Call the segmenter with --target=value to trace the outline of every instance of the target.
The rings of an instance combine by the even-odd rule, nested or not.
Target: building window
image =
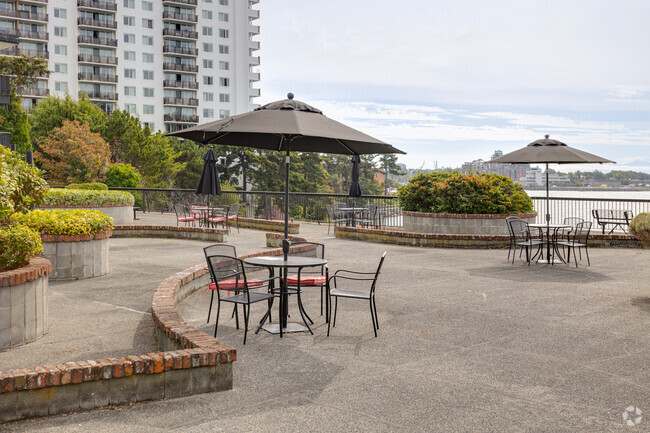
[[[54,11],[54,17],[63,19],[67,18],[67,13],[66,9],[59,8],[55,8]]]
[[[135,7],[135,0],[123,0],[123,5],[125,8],[134,9]]]
[[[212,28],[210,27],[203,26],[202,29],[202,34],[205,36],[211,36],[213,35]]]
[[[213,77],[209,76],[203,76],[203,81],[204,85],[213,85],[214,82]]]
[[[154,131],[155,126],[154,122],[143,122],[144,126],[145,126],[151,130],[149,131]]]
[[[219,69],[222,70],[229,70],[229,62],[225,61],[219,61]]]
[[[68,91],[67,82],[55,82],[55,90],[61,92],[66,92]]]
[[[143,114],[154,114],[154,105],[143,105]]]
[[[136,53],[133,51],[124,51],[124,56],[125,60],[130,61],[135,61],[136,59]]]
[[[225,103],[229,103],[230,101],[230,96],[231,95],[227,94],[220,93],[219,96],[219,102]]]
[[[67,28],[63,27],[54,27],[54,35],[60,37],[67,37]]]
[[[205,19],[212,19],[212,11],[206,10],[202,10],[202,18]]]
[[[219,37],[222,38],[228,38],[229,36],[229,31],[226,29],[219,29]]]
[[[142,44],[148,46],[152,46],[153,44],[153,37],[149,36],[142,36]]]
[[[144,70],[143,73],[143,79],[146,80],[153,80],[154,78],[154,71]]]
[[[153,20],[151,19],[142,18],[142,27],[144,28],[153,29]]]
[[[125,33],[124,36],[124,42],[127,43],[135,43],[135,35],[133,34],[129,34]]]
[[[145,88],[147,87],[143,88],[144,97],[154,97],[154,88]],[[153,115],[153,112],[152,113]]]
[[[214,100],[214,95],[213,93],[205,92],[203,94],[203,101],[208,102],[213,102]]]
[[[203,117],[206,118],[213,118],[214,116],[214,110],[212,109],[203,109]]]
[[[135,17],[131,16],[125,16],[123,17],[124,25],[129,26],[135,26]]]
[[[67,64],[55,63],[55,72],[58,73],[66,74],[67,72]]]
[[[123,105],[125,110],[126,111],[131,114],[136,114],[136,104],[132,104],[128,103]]]
[[[224,6],[228,6],[228,0],[219,0],[219,5]]]
[[[124,70],[124,74],[125,78],[135,78],[136,76],[136,69],[126,68]]]
[[[221,109],[220,111],[219,109],[219,116],[221,119],[226,118],[230,116],[230,110]]]
[[[153,11],[153,3],[150,1],[142,1],[142,10],[145,11]]]
[[[228,22],[229,20],[229,15],[226,13],[219,12],[218,16],[218,20],[222,22]]]
[[[203,51],[206,52],[213,52],[213,44],[211,43],[203,43]]]
[[[219,45],[219,53],[222,54],[229,54],[229,46],[227,45]]]
[[[67,55],[67,46],[65,45],[54,45],[54,48],[55,54],[60,55]]]
[[[203,0],[204,3],[212,3],[212,0]]]
[[[209,69],[213,68],[213,60],[204,59],[203,62],[203,67]]]
[[[136,96],[136,87],[132,86],[125,86],[124,88],[124,92],[125,96]]]
[[[154,61],[154,54],[152,53],[142,53],[142,61],[145,63],[153,63]]]
[[[229,78],[224,77],[220,77],[219,80],[219,82],[220,86],[225,87],[229,87]]]

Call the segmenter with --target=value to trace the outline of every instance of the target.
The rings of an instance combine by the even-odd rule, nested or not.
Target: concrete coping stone
[[[42,277],[50,274],[51,270],[51,264],[49,260],[41,257],[35,257],[30,260],[29,264],[23,267],[8,271],[0,272],[0,287],[7,287],[26,283],[30,281],[34,281]]]

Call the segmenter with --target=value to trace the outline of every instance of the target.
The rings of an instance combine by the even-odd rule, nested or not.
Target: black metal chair
[[[577,248],[580,259],[582,261],[581,248],[584,248],[589,267],[590,263],[588,252],[588,240],[591,228],[592,228],[592,222],[584,221],[576,224],[576,228],[569,233],[566,240],[558,240],[556,244],[558,247],[567,248],[567,258],[566,263],[570,263],[571,251],[572,249],[573,251],[575,266],[578,267],[578,263],[576,249]]]
[[[217,207],[213,207],[208,210],[209,214],[208,215],[207,221],[211,227],[216,227],[217,224],[221,224],[224,229],[228,229],[228,206],[219,206]]]
[[[386,252],[384,252],[381,258],[378,266],[376,272],[361,272],[349,270],[337,270],[333,276],[329,278],[328,283],[329,290],[328,293],[328,337],[330,333],[330,325],[335,327],[336,316],[339,297],[346,298],[368,300],[375,338],[377,335],[377,331],[379,328],[375,297],[376,284],[381,271],[382,266],[385,260]],[[346,285],[347,282],[352,282],[355,281],[364,281],[370,283],[370,287],[369,291],[350,290],[339,288],[339,284]],[[330,316],[332,311],[331,302],[332,297],[336,298],[333,322]]]
[[[526,260],[529,266],[532,259],[539,254],[544,243],[544,241],[540,239],[532,237],[530,231],[528,224],[526,221],[520,219],[510,221],[510,226],[512,229],[515,250],[513,254],[512,264],[515,258],[517,248],[525,249],[526,253]],[[537,246],[537,252],[533,255],[531,255],[532,251]]]
[[[272,301],[276,296],[272,291],[274,286],[273,282],[279,281],[279,277],[273,277],[263,280],[252,280],[247,278],[243,260],[229,255],[216,254],[214,255],[208,255],[206,258],[214,286],[213,293],[217,291],[218,302],[215,326],[214,336],[217,337],[218,324],[221,302],[229,302],[235,305],[242,304],[244,312],[244,325],[245,331],[243,344],[246,344],[247,335],[251,304],[266,301],[268,302],[268,315],[272,306]],[[260,292],[250,290],[254,288],[263,288],[267,290]],[[235,294],[233,295],[229,294],[232,290]],[[228,293],[224,297],[222,293]]]
[[[506,222],[509,235],[509,249],[507,259],[510,260],[510,256],[511,252],[516,240],[511,226],[511,222],[517,220],[521,220],[521,218],[516,216],[508,216],[510,217],[506,217],[505,222]]]
[[[177,227],[182,221],[186,226],[190,224],[194,225],[195,218],[191,214],[186,208],[183,204],[177,203],[173,205],[176,216],[177,222]]]
[[[229,206],[227,214],[227,219],[228,229],[230,229],[230,227],[231,221],[235,221],[238,233],[239,233],[239,219],[238,221],[240,211],[241,209],[241,204],[239,203],[234,203]]]
[[[318,267],[299,269],[297,274],[290,275],[294,272],[291,268],[287,269],[287,286],[295,290],[302,308],[300,294],[302,287],[320,287],[321,295],[321,309],[320,314],[323,315],[323,308],[324,294],[326,290],[328,275],[327,265],[323,265]],[[292,248],[302,245],[312,245],[316,247],[316,257],[323,259],[325,258],[324,252],[325,248],[324,244],[315,242],[305,241],[291,243]],[[313,320],[305,313],[307,319],[313,324]],[[290,249],[289,255],[293,255]]]
[[[328,235],[330,232],[330,225],[332,224],[337,225],[342,223],[345,222],[345,219],[341,217],[339,213],[338,214],[335,208],[334,204],[327,204],[325,206],[328,217]]]

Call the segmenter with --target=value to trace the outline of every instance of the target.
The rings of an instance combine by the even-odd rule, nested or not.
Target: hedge
[[[49,190],[45,197],[43,205],[47,207],[66,206],[88,206],[111,205],[125,205],[123,206],[133,205],[134,201],[134,197],[131,193],[123,191],[108,191],[54,188]]]
[[[647,244],[650,243],[650,213],[641,213],[634,217],[630,223],[630,228],[631,234],[642,241]]]
[[[30,258],[38,255],[42,252],[43,248],[40,234],[25,225],[12,225],[7,227],[0,227],[0,245],[2,245],[2,251],[0,255],[0,272],[6,271],[22,267],[28,264]]]
[[[106,191],[108,190],[108,186],[106,184],[97,182],[93,182],[91,183],[75,183],[65,186],[66,189],[72,189],[91,190]]]
[[[93,234],[105,232],[113,229],[113,222],[112,218],[97,210],[71,209],[53,209],[51,210],[35,210],[25,214],[14,214],[11,219],[12,223],[21,224],[27,226],[43,235],[64,235]]]

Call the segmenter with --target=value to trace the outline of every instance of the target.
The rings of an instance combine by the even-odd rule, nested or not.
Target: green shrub
[[[70,209],[55,209],[51,210],[35,210],[25,214],[15,214],[12,218],[12,222],[19,224],[23,224],[42,234],[49,235],[63,235],[94,234],[107,231],[113,229],[113,222],[112,218],[97,210]]]
[[[106,175],[106,185],[110,187],[116,187],[135,188],[140,187],[141,181],[141,176],[131,164],[122,164],[118,163],[110,166],[110,167]]]
[[[0,227],[0,246],[2,246],[0,257],[0,272],[18,268],[28,264],[30,258],[36,256],[41,253],[43,248],[40,235],[32,229],[23,225],[12,225],[7,227]]]
[[[452,173],[444,172],[434,172],[416,176],[398,190],[398,195],[402,209],[408,211],[459,214],[511,214],[526,213],[532,211],[532,201],[520,185],[514,184],[509,178],[493,174],[479,174],[463,175],[456,172]]]
[[[90,183],[76,183],[70,184],[65,187],[67,189],[74,189],[89,190],[106,191],[108,190],[108,186],[106,184],[97,182],[94,182]]]
[[[116,205],[133,205],[134,201],[133,195],[127,192],[121,191],[98,191],[92,190],[62,189],[59,188],[55,189],[50,189],[45,197],[44,205],[53,207],[60,206],[79,206]]]
[[[645,243],[650,243],[650,213],[641,213],[634,217],[630,223],[630,230],[632,235],[641,240]]]
[[[20,155],[11,151],[3,146],[0,146],[0,226],[6,225],[9,217],[15,212],[24,212],[36,205],[41,204],[48,189],[47,184],[42,178],[38,170],[21,160]]]

